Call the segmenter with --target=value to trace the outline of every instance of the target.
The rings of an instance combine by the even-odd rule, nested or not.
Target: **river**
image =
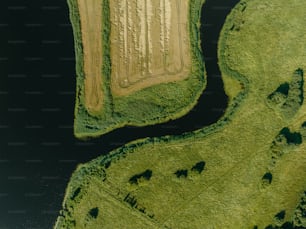
[[[73,121],[75,90],[75,68],[72,30],[68,16],[68,8],[65,0],[43,1],[6,0],[1,10],[7,10],[0,14],[0,32],[6,36],[1,36],[1,44],[0,67],[2,74],[8,76],[0,78],[0,116],[0,228],[40,228],[44,229],[51,228],[61,208],[64,193],[71,174],[79,163],[84,163],[123,145],[133,140],[151,136],[175,135],[202,128],[215,122],[223,115],[227,105],[227,97],[224,93],[223,86],[217,62],[217,43],[220,31],[226,16],[239,0],[207,0],[202,10],[201,25],[202,46],[208,78],[207,88],[200,98],[197,105],[185,116],[177,120],[162,124],[145,127],[127,127],[116,130],[99,138],[85,142],[73,138]]]

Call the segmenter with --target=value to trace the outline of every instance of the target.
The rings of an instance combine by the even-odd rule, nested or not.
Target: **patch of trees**
[[[306,121],[304,121],[301,125],[301,127],[300,132],[303,138],[306,138]]]
[[[125,196],[124,201],[127,203],[133,208],[137,209],[140,212],[147,215],[148,217],[153,218],[154,218],[154,214],[151,214],[147,212],[146,208],[142,206],[139,204],[138,203],[136,198],[129,193]]]
[[[274,229],[274,226],[272,225],[268,225],[268,226],[264,228],[266,229]]]
[[[186,170],[178,170],[173,174],[175,174],[177,178],[186,178],[188,175],[188,170],[184,169]]]
[[[286,212],[287,211],[283,210],[279,212],[274,216],[275,224],[277,226],[282,226],[283,222],[284,224],[285,215],[286,217]]]
[[[271,152],[272,156],[271,157],[273,166],[276,163],[277,159],[281,157],[283,154],[289,150],[293,149],[292,148],[291,146],[296,146],[301,144],[303,139],[302,134],[299,132],[291,132],[289,128],[288,127],[284,127],[284,128],[280,130],[279,134],[276,136],[271,145]]]
[[[64,224],[60,225],[62,229],[63,228],[74,228],[76,226],[76,222],[74,218],[72,217],[71,210],[70,212],[67,207],[66,205],[62,211],[61,209],[59,214],[62,219],[63,219],[62,223]]]
[[[301,69],[297,69],[294,73],[292,79],[289,86],[290,90],[288,91],[288,95],[287,99],[284,104],[283,107],[284,110],[289,112],[290,110],[294,115],[297,111],[303,103],[304,98],[303,93],[304,80],[303,79],[303,70]]]
[[[205,161],[200,161],[198,162],[192,166],[190,170],[191,170],[191,172],[195,173],[200,174],[202,173],[205,167],[206,163]],[[175,174],[177,178],[187,178],[189,169],[181,169],[177,170],[174,174]]]
[[[286,139],[287,144],[293,144],[298,145],[302,143],[302,137],[300,133],[296,132],[290,132],[289,128],[286,127],[284,128],[280,131],[280,135],[283,135]]]
[[[197,163],[192,167],[192,169],[190,170],[198,172],[199,174],[202,173],[202,172],[204,169],[206,163],[204,162],[206,161],[201,161]]]
[[[81,189],[79,186],[73,193],[72,197],[71,195],[71,200],[75,200],[75,199],[79,194],[81,190]]]
[[[109,40],[110,42],[109,36],[110,38],[110,27],[111,27],[109,18],[110,18],[109,0],[104,0],[102,4],[103,13],[102,14],[102,21],[104,22],[103,26],[102,37],[102,43],[104,52],[103,53],[103,63],[102,70],[104,74],[102,75],[106,76],[109,76],[110,74],[111,68],[110,47]]]
[[[231,31],[235,31],[239,32],[243,25],[244,25],[245,21],[243,19],[239,18],[237,18],[233,24],[230,29]]]
[[[302,229],[304,228],[295,227],[292,222],[286,222],[280,227],[278,228],[281,229]],[[305,227],[304,229],[306,229]]]
[[[240,2],[241,13],[242,12],[244,12],[247,6],[247,3],[245,2]]]
[[[290,118],[296,113],[303,103],[304,98],[303,91],[304,84],[303,73],[303,69],[299,68],[299,69],[295,70],[293,74],[292,79],[290,83],[286,82],[282,84],[273,92],[267,97],[268,101],[273,104],[277,106],[285,117]]]
[[[292,222],[286,221],[288,222],[282,222],[285,218],[286,213],[285,210],[280,211],[280,212],[275,215],[276,225],[273,225],[271,224],[264,228],[267,229],[306,229],[306,192],[305,190],[301,198],[300,202],[296,208]]]
[[[152,170],[146,169],[148,170],[146,170],[143,172],[139,174],[137,174],[133,176],[129,179],[129,183],[131,184],[135,184],[138,185],[140,181],[141,180],[145,180],[149,181],[151,179],[152,175]]]
[[[243,26],[245,22],[244,16],[243,12],[245,11],[247,7],[247,3],[245,1],[241,1],[237,6],[235,10],[236,12],[235,16],[235,20],[232,20],[233,23],[231,27],[230,26],[230,31],[240,31]]]
[[[294,216],[294,221],[293,221],[296,226],[302,227],[306,228],[306,192],[305,190],[298,205],[296,208]]]
[[[288,97],[289,89],[289,84],[290,83],[286,82],[282,84],[277,88],[277,89],[268,96],[268,99],[276,103],[278,103],[282,101],[283,99],[283,102],[285,102],[284,100]],[[280,99],[281,97],[282,99]]]
[[[85,228],[87,228],[88,223],[93,220],[97,219],[99,212],[99,208],[97,207],[90,209],[86,215],[85,220],[83,226]]]
[[[281,211],[274,216],[275,219],[278,220],[284,220],[286,213],[286,212],[287,211],[283,210]]]
[[[305,227],[302,227],[296,226],[291,222],[288,221],[279,226],[273,226],[272,224],[267,226],[267,227],[264,228],[267,229],[306,229]]]
[[[69,205],[74,205],[75,203],[79,203],[82,199],[85,194],[87,193],[86,188],[83,187],[87,184],[81,184],[80,186],[76,188],[71,192],[69,201],[66,203],[69,203]]]
[[[137,201],[135,197],[130,195],[130,193],[128,193],[126,197],[125,196],[124,201],[128,203],[131,207],[135,207],[137,203]]]
[[[299,227],[293,226],[295,225],[291,222],[288,221],[279,226],[273,225],[271,224],[264,228],[267,229],[306,229],[305,227]]]
[[[88,212],[88,215],[92,218],[96,219],[99,213],[99,208],[97,207],[93,208]]]
[[[272,182],[273,176],[271,172],[268,172],[264,174],[262,178],[263,185],[264,184],[271,184]]]
[[[104,164],[106,165],[104,165],[107,170],[110,166],[111,164],[111,163],[110,159],[109,161]]]

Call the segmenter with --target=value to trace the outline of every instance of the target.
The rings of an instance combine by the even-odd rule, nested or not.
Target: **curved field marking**
[[[112,65],[111,82],[113,95],[125,95],[150,86],[157,84],[182,80],[189,77],[191,65],[190,54],[190,49],[189,26],[187,21],[189,12],[189,1],[177,0],[162,0],[158,1],[148,0],[137,0],[133,1],[129,0],[119,0],[110,2],[111,13],[110,18],[112,24],[111,43],[111,53]]]

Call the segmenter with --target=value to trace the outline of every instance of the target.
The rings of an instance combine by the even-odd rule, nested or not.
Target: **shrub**
[[[186,178],[188,175],[188,170],[177,170],[174,174],[178,177],[176,178],[181,178],[182,177]]]
[[[149,181],[152,176],[152,170],[147,169],[147,170],[142,173],[138,174],[137,174],[133,176],[129,179],[129,183],[134,184],[138,184],[140,179],[143,179]]]
[[[286,212],[287,211],[283,210],[281,211],[275,215],[275,218],[279,220],[283,220],[285,218]]]
[[[272,177],[272,173],[268,172],[267,173],[266,172],[262,178],[263,181],[269,183],[267,184],[271,184],[273,176]]]
[[[94,208],[93,208],[88,212],[90,213],[88,213],[91,217],[96,219],[98,215],[99,211],[98,207]]]
[[[190,170],[194,171],[198,171],[196,172],[201,173],[204,169],[206,163],[204,162],[206,161],[201,161],[197,163],[192,167],[193,168]]]
[[[283,128],[280,132],[280,135],[282,135],[286,138],[287,144],[293,144],[298,145],[302,143],[302,137],[300,133],[296,132],[290,132],[289,128],[287,127]]]
[[[79,186],[74,192],[72,196],[71,195],[71,200],[74,200],[79,194],[81,190],[81,189]]]

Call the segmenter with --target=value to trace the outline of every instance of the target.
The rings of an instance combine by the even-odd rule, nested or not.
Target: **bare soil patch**
[[[85,78],[84,82],[85,86],[85,105],[88,110],[92,112],[98,112],[101,110],[103,103],[102,72],[102,42],[101,38],[102,24],[101,17],[102,19],[102,4],[101,0],[78,0],[79,11],[80,17],[82,38],[84,61],[84,70]]]
[[[153,85],[181,80],[187,78],[190,72],[191,64],[190,55],[191,57],[189,26],[188,21],[189,1],[183,0],[111,0],[110,5],[111,35],[111,58],[112,62],[111,85],[111,90],[114,95],[126,95],[139,90]]]

